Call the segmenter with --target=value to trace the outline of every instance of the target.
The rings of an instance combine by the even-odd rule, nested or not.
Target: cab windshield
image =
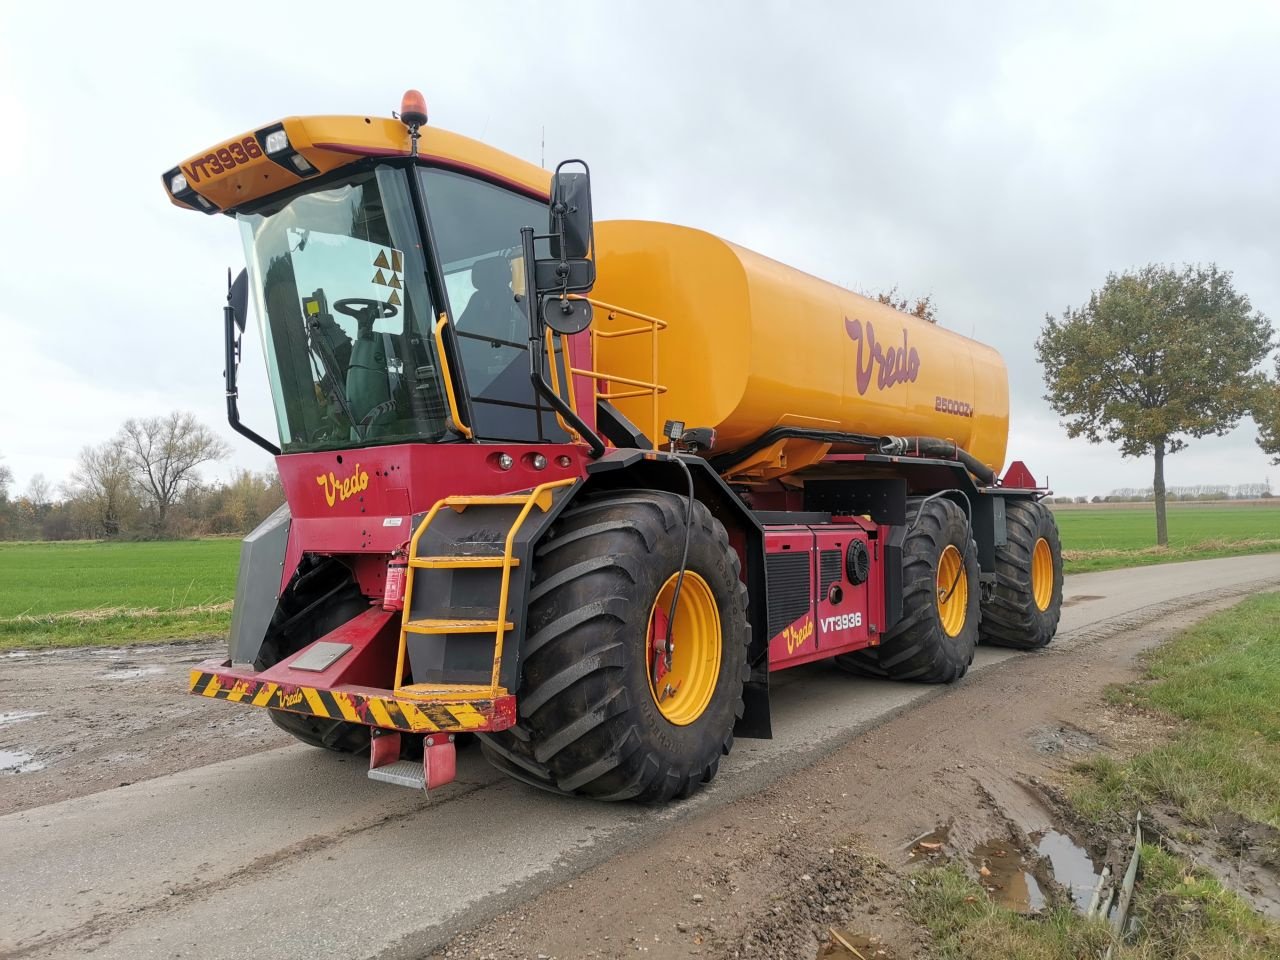
[[[342,182],[238,217],[261,329],[282,449],[286,453],[383,443],[439,440],[449,431],[443,388],[433,335],[437,310],[430,299],[413,210],[402,170],[382,166]]]

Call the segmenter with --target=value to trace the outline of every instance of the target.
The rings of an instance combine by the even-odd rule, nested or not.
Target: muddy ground
[[[906,916],[911,872],[925,864],[958,859],[1000,900],[1022,910],[1087,899],[1102,863],[1128,855],[1120,845],[1072,821],[1060,800],[1059,784],[1072,760],[1101,748],[1129,754],[1167,732],[1159,723],[1106,706],[1103,689],[1141,676],[1137,655],[1191,622],[1185,612],[1137,628],[1104,630],[1070,648],[1015,658],[878,727],[809,769],[671,830],[657,842],[618,857],[452,941],[431,957],[714,957],[811,958],[858,955],[831,946],[832,927],[865,957],[904,958],[929,956],[928,939]],[[1217,856],[1225,874],[1260,908],[1280,915],[1276,866],[1256,863],[1224,833],[1219,842],[1189,852],[1206,864]],[[1199,607],[1196,619],[1237,602],[1232,599]]]
[[[265,710],[225,710],[225,704],[184,695],[190,665],[225,653],[226,640],[199,643],[111,648],[0,652],[0,815],[82,795],[290,743],[292,739],[272,725]]]

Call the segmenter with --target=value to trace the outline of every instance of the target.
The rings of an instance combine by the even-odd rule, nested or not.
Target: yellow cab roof
[[[285,190],[365,158],[409,158],[412,149],[409,131],[399,119],[355,116],[290,117],[235,137],[185,160],[164,175],[165,187],[173,204],[210,213],[230,211],[264,197]],[[477,174],[539,196],[549,196],[551,175],[548,171],[470,138],[429,126],[421,126],[418,155],[420,162]],[[288,137],[288,149],[270,155],[264,150],[266,135],[281,128]],[[180,173],[187,189],[173,192],[174,179]]]

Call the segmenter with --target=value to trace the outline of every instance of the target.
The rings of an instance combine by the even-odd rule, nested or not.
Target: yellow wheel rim
[[[1036,606],[1041,611],[1047,610],[1051,603],[1054,588],[1053,561],[1052,552],[1046,539],[1040,537],[1034,545],[1031,563],[1032,592]]]
[[[652,696],[662,715],[673,724],[683,726],[693,723],[703,714],[712,699],[717,685],[722,653],[721,621],[714,594],[705,580],[694,571],[686,571],[681,587],[672,636],[674,643],[670,667],[655,683],[654,662],[655,623],[665,623],[678,575],[672,575],[664,584],[652,606],[646,634],[645,667]]]
[[[957,637],[964,627],[968,609],[969,587],[962,554],[954,545],[947,545],[939,558],[936,575],[937,603],[940,621],[945,633],[951,637]]]

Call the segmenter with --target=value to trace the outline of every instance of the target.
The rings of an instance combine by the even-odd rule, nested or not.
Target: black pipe
[[[890,455],[957,460],[984,485],[995,485],[996,477],[994,471],[953,441],[930,437],[915,436],[913,437],[886,437],[879,443],[879,453]]]
[[[238,390],[236,382],[236,373],[238,362],[238,339],[236,335],[235,311],[231,303],[229,294],[227,303],[224,307],[225,341],[225,382],[228,422],[232,428],[274,456],[281,455],[281,449],[251,429],[241,423],[238,413]]]
[[[722,473],[745,460],[750,456],[782,439],[801,439],[824,443],[868,447],[883,455],[954,460],[959,462],[984,485],[993,485],[996,479],[993,470],[952,441],[929,437],[894,437],[790,427],[778,427],[767,432],[743,448],[711,458],[710,463],[717,471]]]
[[[877,448],[883,438],[877,436],[793,427],[778,427],[770,430],[754,441],[739,449],[713,457],[709,461],[716,470],[721,473],[744,460],[748,457],[782,439],[803,439],[823,443],[839,444]]]
[[[602,439],[586,424],[572,407],[560,397],[546,380],[542,371],[543,340],[535,284],[534,257],[534,227],[527,226],[520,229],[525,276],[525,303],[530,325],[530,333],[528,349],[530,360],[530,378],[535,390],[558,412],[562,415],[589,445],[589,455],[596,460],[605,453],[605,445]],[[565,377],[572,376],[566,347]]]

